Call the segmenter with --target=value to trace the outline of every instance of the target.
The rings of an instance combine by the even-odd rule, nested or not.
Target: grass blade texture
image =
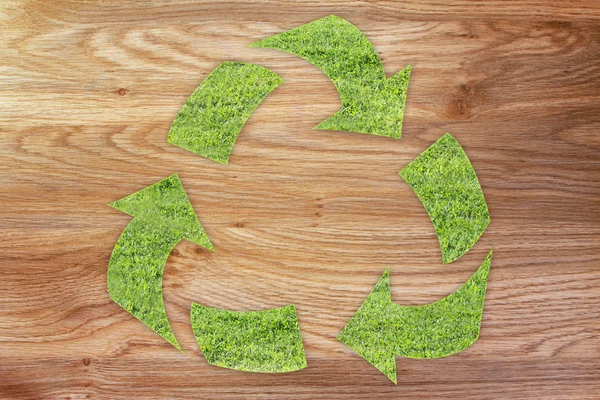
[[[468,348],[478,339],[479,335],[489,272],[492,256],[491,250],[476,273],[456,291],[445,298],[433,303],[421,306],[402,306],[393,302],[391,298],[389,269],[387,269],[367,299],[338,336],[340,340],[369,362],[395,383],[397,383],[395,356],[422,359],[440,358],[448,356]]]
[[[411,66],[405,68],[389,79],[387,79],[381,62],[373,46],[363,33],[349,22],[336,16],[332,15],[269,38],[253,43],[251,47],[272,48],[294,54],[307,60],[325,72],[338,90],[342,104],[341,110],[318,125],[315,129],[352,131],[396,138],[401,136],[402,124]]]
[[[252,113],[265,97],[281,83],[282,79],[275,73],[261,66],[238,62],[223,62],[209,74],[187,100],[172,124],[167,142],[173,144],[223,164],[227,164],[237,136]]]
[[[195,337],[207,361],[211,364],[236,370],[269,373],[279,373],[295,371],[306,367],[307,364],[294,305],[264,311],[242,312],[236,312],[211,308],[193,303],[191,310],[191,322]]]
[[[107,281],[110,298],[145,324],[177,348],[181,349],[171,329],[164,307],[162,293],[163,270],[170,252],[181,239],[186,239],[213,251],[213,247],[203,229],[189,201],[177,175],[173,175],[142,190],[110,204],[114,208],[134,216],[133,220],[126,226],[114,247],[109,263]]]
[[[485,198],[476,174],[467,156],[461,146],[450,134],[446,133],[400,172],[401,177],[408,183],[418,196],[428,213],[436,231],[442,252],[442,259],[444,263],[449,263],[461,257],[476,243],[490,222],[490,217]]]

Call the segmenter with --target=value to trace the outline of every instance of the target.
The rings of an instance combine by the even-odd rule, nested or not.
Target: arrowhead
[[[388,268],[360,308],[337,337],[341,341],[370,363],[397,385],[395,354],[395,343],[389,341],[389,328],[394,326],[395,322],[387,317],[395,317],[394,310],[396,306],[391,299],[389,269]]]
[[[109,204],[109,206],[126,213],[138,219],[147,221],[147,223],[171,231],[175,231],[179,237],[184,238],[210,250],[215,250],[199,221],[186,194],[177,174],[173,175],[137,192]]]
[[[315,129],[352,131],[396,138],[400,138],[409,77],[411,66],[406,67],[391,78],[387,80],[382,64],[373,46],[361,31],[349,22],[334,15],[332,15],[251,44],[251,47],[272,48],[294,54],[307,60],[325,72],[337,88],[342,104],[341,110],[315,127]]]
[[[401,138],[403,117],[410,75],[412,66],[409,65],[375,88],[358,96],[354,96],[350,99],[342,99],[342,109],[315,127],[314,129],[351,131],[395,138]]]

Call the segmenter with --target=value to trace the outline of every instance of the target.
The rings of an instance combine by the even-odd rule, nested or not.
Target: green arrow
[[[468,157],[456,139],[447,132],[413,161],[400,171],[400,175],[413,189],[423,204],[434,226],[439,241],[444,263],[449,263],[461,257],[478,241],[490,222],[490,216],[484,195],[478,179]]]
[[[236,139],[243,126],[254,110],[270,92],[283,81],[277,74],[261,66],[238,62],[223,62],[211,72],[189,97],[172,124],[167,141],[170,143],[223,164],[227,164]]]
[[[209,363],[226,368],[254,372],[279,373],[295,371],[306,367],[307,365],[296,312],[294,305],[263,311],[237,312],[212,308],[193,303],[190,317],[194,334],[201,350]]]
[[[174,175],[109,205],[134,217],[132,221],[126,226],[113,249],[109,264],[107,281],[110,298],[180,350],[181,349],[171,329],[164,307],[162,293],[162,284],[163,272],[168,256],[177,243],[182,239],[187,239],[203,247],[214,250],[189,202],[178,176]]]
[[[387,79],[381,62],[373,46],[361,31],[344,19],[332,15],[269,38],[251,44],[252,47],[273,48],[294,54],[307,60],[322,70],[333,82],[339,93],[342,104],[341,110],[315,127],[315,129],[352,131],[396,138],[400,138],[411,65],[406,67],[391,78]]]
[[[387,269],[369,296],[339,335],[338,339],[344,343],[369,362],[396,384],[397,384],[395,355],[410,358],[441,358],[461,351],[469,347],[478,339],[487,285],[487,280],[492,258],[492,250],[488,255],[476,273],[456,291],[445,298],[436,302],[421,306],[400,306],[391,300],[389,269]]]

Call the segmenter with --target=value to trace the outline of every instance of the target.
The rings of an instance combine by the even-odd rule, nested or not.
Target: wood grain
[[[223,1],[3,1],[0,9],[0,399],[326,398],[599,399],[600,385],[600,7],[596,0],[546,1],[363,1],[359,2]],[[391,268],[394,301],[406,304],[425,304],[451,293],[474,272],[491,247],[495,249],[480,341],[462,353],[441,360],[398,360],[397,386],[334,338],[364,299],[388,264]],[[175,172],[179,173],[194,207],[218,252],[209,253],[186,241],[179,244],[168,260],[164,283],[165,302],[177,336],[185,351],[180,353],[108,299],[105,273],[112,248],[129,217],[105,205]],[[246,48],[249,43],[332,13],[348,19],[365,32],[380,54],[389,76],[409,63],[413,65],[402,140],[351,133],[314,131],[312,127],[338,109],[339,99],[327,77],[305,61],[278,51]],[[262,309],[294,303],[298,309],[309,367],[294,374],[270,375],[236,372],[207,365],[195,343],[187,320],[191,301],[234,310]],[[169,126],[184,101],[208,72],[225,59],[255,62],[274,70],[285,79],[252,116],[237,141],[229,165],[225,167],[165,143]],[[448,130],[464,147],[478,173],[493,220],[479,243],[460,261],[444,266],[433,228],[416,196],[398,176],[398,171]]]

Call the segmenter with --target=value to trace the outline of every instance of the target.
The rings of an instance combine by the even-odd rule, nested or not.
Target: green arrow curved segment
[[[405,68],[389,79],[387,79],[381,62],[373,46],[361,31],[344,19],[332,15],[269,38],[251,44],[252,47],[273,48],[294,54],[307,60],[325,72],[338,90],[342,104],[341,110],[315,127],[315,129],[352,131],[396,138],[400,138],[401,134],[403,117],[411,66]]]
[[[445,298],[436,302],[422,306],[401,306],[391,301],[389,269],[387,269],[369,296],[339,335],[338,339],[344,343],[369,362],[396,384],[397,384],[395,355],[410,358],[439,358],[451,355],[469,347],[478,339],[490,266],[492,257],[492,250],[488,255],[476,273],[456,291]]]
[[[441,247],[443,263],[449,263],[461,257],[476,243],[490,222],[490,217],[485,198],[476,174],[466,154],[456,139],[447,133],[399,172],[400,176],[408,183],[418,196],[427,211],[434,226]]]
[[[210,308],[192,302],[191,315],[191,322],[195,337],[205,357],[210,364],[232,369],[244,371],[272,373],[290,372],[305,368],[307,364],[294,305],[264,311],[242,312],[235,312]]]
[[[162,290],[163,270],[170,252],[181,239],[187,239],[203,247],[214,250],[189,202],[178,176],[175,174],[127,197],[109,204],[109,205],[134,217],[124,230],[115,245],[109,263],[107,281],[110,298],[180,350],[181,349],[172,331],[164,309]]]
[[[236,139],[243,126],[254,110],[271,91],[281,84],[282,80],[277,74],[263,67],[252,64],[237,62],[223,62],[209,74],[187,100],[172,124],[167,142],[223,164],[227,164]]]

